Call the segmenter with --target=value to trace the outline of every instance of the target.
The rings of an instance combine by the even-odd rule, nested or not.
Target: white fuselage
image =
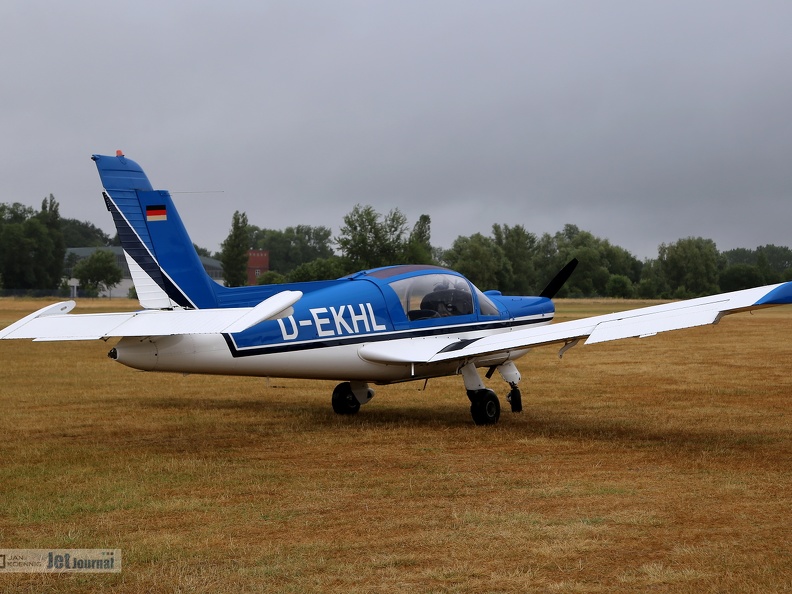
[[[262,346],[256,354],[233,355],[225,336],[216,334],[192,334],[148,338],[126,337],[121,339],[111,353],[111,357],[123,364],[133,368],[150,371],[336,380],[357,380],[383,384],[455,374],[460,366],[458,362],[431,363],[418,365],[373,363],[361,357],[358,351],[368,343],[360,340],[332,346],[322,346],[319,341],[306,341],[286,351],[281,349],[283,344]],[[497,365],[524,355],[528,348],[487,358],[481,358],[474,361],[477,366]],[[509,326],[500,329],[453,333],[449,332],[448,337],[460,340],[474,339],[510,331]],[[390,340],[405,341],[414,340],[399,332],[389,332]],[[272,352],[265,352],[268,346]],[[551,318],[541,324],[551,322]]]

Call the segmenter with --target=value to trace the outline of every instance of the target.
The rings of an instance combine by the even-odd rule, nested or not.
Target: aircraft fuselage
[[[152,337],[126,337],[119,342],[111,354],[114,359],[133,368],[154,371],[369,381],[379,383],[388,383],[448,375],[457,371],[458,362],[414,365],[374,363],[360,356],[361,347],[382,341],[448,337],[456,341],[469,340],[526,326],[546,324],[553,320],[554,309],[550,299],[504,297],[496,293],[484,295],[461,275],[439,267],[392,267],[358,274],[338,283],[318,284],[315,291],[307,291],[289,314],[274,320],[265,321],[237,334],[198,334]],[[496,356],[479,364],[495,365],[524,354],[525,350]]]

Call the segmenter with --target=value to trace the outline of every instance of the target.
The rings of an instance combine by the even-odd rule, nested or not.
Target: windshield
[[[499,311],[496,305],[483,293],[479,289],[474,287],[475,289],[478,300],[480,306],[480,310],[482,315],[499,315]]]

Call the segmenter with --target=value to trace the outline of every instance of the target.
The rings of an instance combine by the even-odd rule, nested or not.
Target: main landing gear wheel
[[[338,385],[334,390],[332,396],[332,406],[335,413],[342,415],[353,415],[359,412],[360,407],[360,403],[353,393],[350,382],[345,382]]]
[[[498,422],[500,414],[500,403],[498,397],[492,390],[486,389],[476,390],[468,391],[468,396],[471,401],[471,407],[470,411],[475,425],[490,425]]]

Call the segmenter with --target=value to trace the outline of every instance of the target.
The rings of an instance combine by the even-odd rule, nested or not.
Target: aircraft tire
[[[491,390],[486,389],[477,391],[471,398],[471,415],[476,425],[490,425],[498,422],[500,414],[500,403],[496,394]]]
[[[358,413],[360,408],[360,404],[353,393],[349,382],[343,382],[334,389],[331,400],[333,409],[336,414],[345,415],[352,415]]]

